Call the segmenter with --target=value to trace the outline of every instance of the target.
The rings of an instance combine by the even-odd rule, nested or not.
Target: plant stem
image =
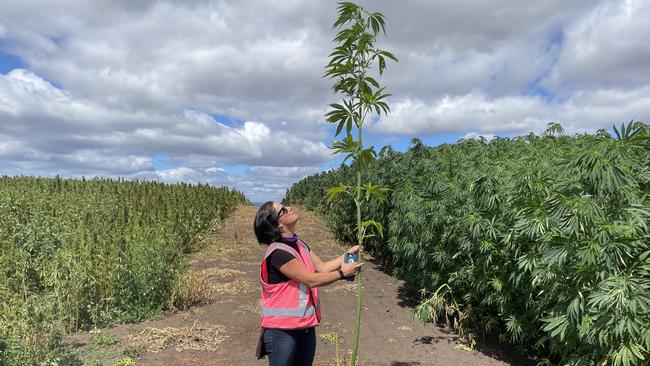
[[[360,268],[356,275],[357,293],[355,316],[355,332],[352,351],[351,362],[351,366],[355,366],[357,357],[360,334],[361,313],[362,301],[362,273]],[[356,201],[357,215],[357,239],[359,247],[359,251],[361,252],[363,247],[363,235],[361,223],[361,172],[359,167],[357,173]],[[359,149],[363,150],[362,139],[362,130],[360,125],[358,132]]]
[[[339,351],[339,338],[338,333],[336,333],[335,344],[336,361],[336,365],[339,366],[340,366]]]

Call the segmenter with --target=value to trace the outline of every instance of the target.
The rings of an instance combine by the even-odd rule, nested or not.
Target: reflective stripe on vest
[[[261,314],[265,316],[289,316],[300,317],[314,314],[317,309],[313,306],[307,307],[308,297],[307,286],[300,282],[299,289],[299,297],[298,308],[271,308],[261,307]]]

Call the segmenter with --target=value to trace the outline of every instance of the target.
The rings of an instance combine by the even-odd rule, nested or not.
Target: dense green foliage
[[[481,341],[487,335],[499,335],[500,341],[524,346],[545,356],[548,364],[592,365],[596,364],[635,365],[648,363],[650,346],[650,132],[647,124],[631,123],[616,130],[614,137],[602,129],[595,135],[563,136],[561,126],[553,123],[545,134],[512,138],[470,139],[430,148],[415,139],[409,151],[401,154],[385,147],[365,179],[391,188],[389,201],[368,208],[388,228],[385,243],[377,238],[367,248],[394,266],[396,274],[422,293],[422,302],[413,312],[422,320],[445,319],[472,340]],[[350,181],[354,178],[348,166],[309,177],[293,186],[287,193],[286,201],[307,206],[321,212],[341,239],[350,240],[353,234],[354,205],[345,198],[329,203],[322,199],[332,182]]]
[[[153,182],[94,180],[89,181],[23,177],[19,178],[2,177],[0,181],[0,319],[0,365],[28,365],[54,362],[61,357],[60,340],[65,332],[105,325],[112,321],[136,321],[153,315],[173,305],[174,290],[187,268],[185,254],[197,249],[198,235],[209,226],[220,222],[236,204],[247,200],[241,193],[223,188],[213,188],[206,185],[170,185]]]

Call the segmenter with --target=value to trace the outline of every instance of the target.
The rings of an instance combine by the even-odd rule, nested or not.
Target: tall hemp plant
[[[376,69],[382,75],[386,67],[387,59],[397,61],[396,57],[389,52],[376,48],[375,43],[380,30],[385,34],[385,23],[383,15],[377,12],[371,13],[352,2],[340,2],[338,8],[338,17],[333,25],[333,29],[340,29],[333,41],[338,44],[331,54],[324,76],[336,80],[333,86],[334,93],[342,95],[341,103],[330,104],[332,110],[326,114],[327,121],[337,125],[335,138],[345,131],[345,137],[341,140],[335,139],[330,147],[334,154],[345,154],[344,163],[351,159],[352,165],[356,172],[356,186],[349,186],[343,183],[326,191],[328,202],[341,194],[347,194],[352,198],[356,206],[356,215],[357,241],[359,248],[363,248],[364,239],[374,236],[368,229],[373,227],[379,235],[383,235],[383,228],[380,223],[370,219],[362,221],[362,205],[372,198],[383,201],[387,188],[362,182],[362,172],[376,159],[377,154],[373,147],[363,148],[362,132],[364,123],[369,116],[387,114],[390,110],[384,99],[389,96],[371,74]],[[354,341],[351,358],[351,366],[355,365],[357,357],[360,330],[362,297],[362,276],[360,271],[356,277],[357,293]]]

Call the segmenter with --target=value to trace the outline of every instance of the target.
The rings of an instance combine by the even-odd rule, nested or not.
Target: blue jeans
[[[315,355],[316,341],[315,331],[314,327],[303,329],[265,329],[263,336],[265,346],[269,359],[269,366],[311,366]]]

